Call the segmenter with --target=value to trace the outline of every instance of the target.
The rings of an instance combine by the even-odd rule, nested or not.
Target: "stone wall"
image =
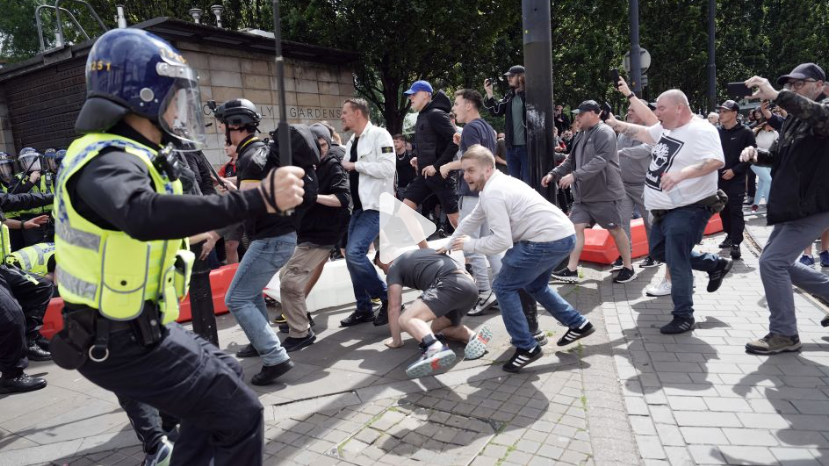
[[[219,103],[241,97],[251,100],[258,107],[263,119],[260,127],[265,135],[277,127],[278,113],[277,79],[273,56],[264,53],[240,51],[218,47],[211,47],[189,42],[178,42],[174,45],[183,53],[190,65],[199,72],[202,96],[204,101],[212,99]],[[326,119],[344,136],[340,119],[341,104],[354,95],[352,70],[344,66],[330,65],[288,58],[285,63],[285,83],[288,118],[290,123],[312,123]],[[226,157],[223,150],[225,136],[218,133],[216,123],[207,128],[208,148],[204,153],[215,166],[226,162]],[[208,108],[204,107],[206,123],[214,122]]]
[[[6,101],[5,94],[1,88],[0,90],[0,152],[15,153],[14,144],[8,108]]]

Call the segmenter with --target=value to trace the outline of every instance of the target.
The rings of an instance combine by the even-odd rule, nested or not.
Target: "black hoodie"
[[[729,181],[719,177],[719,187],[723,188],[735,184],[744,184],[745,180],[745,174],[750,164],[745,162],[740,162],[740,155],[743,149],[750,146],[756,147],[755,136],[751,129],[739,123],[729,129],[722,127],[718,129],[724,155],[725,163],[724,167],[719,172],[720,174],[729,169],[733,171],[734,177]]]
[[[320,162],[316,169],[316,174],[318,181],[318,195],[336,195],[342,207],[331,207],[316,203],[304,215],[303,221],[298,232],[298,243],[311,243],[316,245],[327,246],[335,245],[346,228],[350,215],[349,211],[350,193],[347,174],[340,162],[340,155],[344,156],[344,149],[337,146],[331,146],[330,150]]]
[[[451,123],[448,116],[451,110],[451,102],[443,91],[438,91],[427,105],[419,113],[416,121],[413,152],[417,158],[419,171],[432,164],[437,170],[443,165],[453,160],[458,150],[458,146],[454,144],[453,139],[456,129]]]

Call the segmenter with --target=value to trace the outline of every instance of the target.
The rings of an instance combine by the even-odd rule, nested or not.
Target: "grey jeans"
[[[464,256],[471,265],[476,283],[481,294],[488,293],[492,290],[487,263],[492,270],[493,277],[497,276],[501,268],[501,255],[485,256],[479,253],[470,253],[464,252]],[[460,222],[474,210],[480,198],[472,196],[459,196],[459,202]],[[474,239],[490,235],[489,227],[486,221],[480,225],[480,230],[473,233],[470,237]]]
[[[821,296],[827,301],[829,294],[829,276],[796,261],[804,249],[823,233],[829,225],[829,214],[826,212],[801,219],[775,225],[759,260],[760,272],[770,313],[770,332],[780,335],[791,336],[798,334],[792,285],[813,294]]]
[[[631,236],[631,221],[635,206],[638,207],[640,214],[644,221],[646,235],[646,239],[650,237],[650,231],[652,222],[651,213],[645,207],[643,197],[644,184],[634,185],[624,184],[626,195],[619,204],[621,217],[623,222],[623,225],[629,240],[630,247],[632,243]]]

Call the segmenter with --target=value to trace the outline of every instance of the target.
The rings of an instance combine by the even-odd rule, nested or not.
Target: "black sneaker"
[[[32,377],[24,373],[20,373],[19,375],[13,376],[7,376],[4,374],[0,379],[0,394],[29,392],[41,389],[46,387],[47,383],[45,379],[36,377]]]
[[[829,316],[826,316],[825,318],[820,321],[822,322],[820,322],[823,327],[828,327],[829,325]]]
[[[663,334],[680,334],[694,329],[694,325],[695,323],[694,318],[684,318],[675,316],[670,323],[660,328],[660,332]]]
[[[724,249],[729,248],[733,245],[732,241],[728,235],[719,245],[720,248]]]
[[[382,301],[382,305],[379,310],[373,322],[373,326],[384,326],[389,324],[388,316],[388,301]]]
[[[652,268],[660,266],[662,263],[658,261],[655,261],[651,256],[647,256],[640,264],[639,266],[642,268]]]
[[[731,258],[735,260],[740,259],[741,255],[740,245],[732,245],[731,248],[730,254]]]
[[[528,351],[517,348],[515,353],[512,358],[503,365],[502,369],[507,372],[515,373],[519,372],[522,368],[543,356],[543,352],[539,345]]]
[[[312,329],[310,329],[307,336],[298,338],[293,337],[289,337],[285,338],[282,342],[282,346],[287,352],[291,352],[299,350],[305,347],[313,344],[316,339],[316,335],[313,333]]]
[[[733,259],[725,259],[721,258],[718,262],[718,266],[715,271],[709,272],[709,281],[707,287],[707,292],[716,292],[720,287],[724,278],[730,271],[733,265]]]
[[[27,358],[31,361],[49,361],[53,359],[50,352],[43,349],[38,344],[33,341],[29,345],[27,349],[26,354]]]
[[[558,282],[572,284],[578,283],[579,278],[578,275],[578,269],[574,271],[570,271],[566,266],[565,268],[559,271],[552,273],[552,278]]]
[[[611,264],[612,270],[619,270],[623,268],[623,262],[622,257],[618,257],[616,261]]]
[[[595,332],[595,327],[587,319],[583,324],[575,328],[570,328],[566,334],[557,342],[557,346],[566,346],[580,339],[588,336]]]
[[[635,272],[631,269],[623,267],[614,278],[613,281],[616,283],[626,283],[631,281],[636,278]]]
[[[347,327],[354,326],[360,324],[374,321],[374,316],[373,312],[365,312],[355,311],[346,318],[340,321],[340,327]]]
[[[276,365],[268,366],[264,365],[259,373],[255,374],[250,381],[254,385],[267,385],[271,383],[294,367],[294,364],[290,359]]]
[[[236,357],[241,358],[246,358],[255,357],[259,356],[259,354],[252,344],[247,344],[244,348],[236,352]]]

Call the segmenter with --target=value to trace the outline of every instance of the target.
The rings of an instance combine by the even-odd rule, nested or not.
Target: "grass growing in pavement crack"
[[[588,404],[587,397],[583,394],[580,398],[580,400],[582,404],[583,410],[587,412],[588,410]]]

